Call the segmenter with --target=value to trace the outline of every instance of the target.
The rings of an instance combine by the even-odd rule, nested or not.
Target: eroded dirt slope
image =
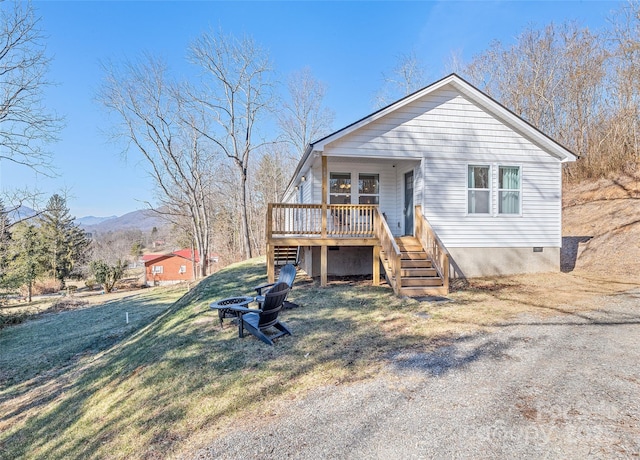
[[[582,184],[565,186],[563,201],[563,252],[562,265],[563,271],[587,272],[600,275],[604,278],[625,277],[639,279],[640,274],[640,176],[634,177],[621,177],[613,179],[604,179]]]

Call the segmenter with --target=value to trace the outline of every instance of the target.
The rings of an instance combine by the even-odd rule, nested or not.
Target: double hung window
[[[490,172],[490,166],[486,165],[468,165],[468,214],[490,214],[491,195],[490,190],[491,177]]]
[[[520,173],[520,167],[516,166],[500,166],[499,169],[498,182],[498,202],[499,214],[520,214],[520,190],[521,186]]]
[[[359,204],[372,204],[376,205],[379,204],[379,174],[359,174],[358,188]]]
[[[468,165],[467,200],[468,214],[519,215],[521,211],[521,166],[494,165],[497,169],[497,181],[490,165]],[[492,198],[497,191],[497,212]]]
[[[330,204],[351,204],[351,173],[330,173],[329,189],[330,199]]]

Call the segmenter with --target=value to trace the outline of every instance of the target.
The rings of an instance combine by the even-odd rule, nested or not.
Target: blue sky
[[[153,200],[152,185],[136,152],[131,150],[125,161],[121,146],[112,144],[104,133],[109,130],[104,109],[94,100],[102,77],[100,63],[109,60],[136,59],[143,51],[162,56],[177,73],[189,72],[185,57],[187,45],[204,31],[220,27],[226,32],[250,35],[269,52],[280,80],[284,81],[290,72],[309,66],[316,77],[328,86],[326,105],[336,112],[335,128],[340,128],[373,111],[373,97],[382,85],[382,73],[390,71],[399,55],[414,52],[427,66],[430,79],[435,81],[449,73],[446,64],[452,52],[458,53],[466,60],[483,51],[494,38],[508,44],[527,25],[543,26],[550,22],[573,20],[594,30],[605,27],[610,12],[620,6],[619,2],[580,1],[558,2],[547,1],[435,2],[338,2],[263,2],[77,1],[35,1],[34,5],[42,19],[42,27],[47,36],[47,50],[53,60],[48,78],[58,84],[47,91],[46,105],[66,118],[66,127],[60,134],[60,141],[51,147],[59,175],[53,179],[34,175],[31,171],[3,162],[0,166],[0,187],[7,189],[29,185],[49,194],[68,190],[68,203],[75,217],[119,215],[144,207],[143,200]]]

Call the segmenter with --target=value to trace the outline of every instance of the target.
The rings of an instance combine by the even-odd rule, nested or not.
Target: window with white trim
[[[163,274],[163,266],[161,265],[153,265],[152,268],[152,274]]]
[[[182,274],[186,273],[186,267],[187,269],[186,265],[181,265],[179,269],[179,273]]]
[[[358,187],[359,204],[375,205],[379,205],[379,174],[363,174],[359,174]]]
[[[498,214],[520,214],[521,204],[521,175],[519,166],[499,166],[498,181]]]
[[[351,204],[351,173],[330,173],[329,188],[329,200],[330,204]]]
[[[468,165],[468,214],[490,214],[491,206],[491,168],[487,165]]]

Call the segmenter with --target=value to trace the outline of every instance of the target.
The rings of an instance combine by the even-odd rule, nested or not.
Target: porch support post
[[[321,212],[321,238],[327,238],[327,202],[328,180],[327,161],[327,157],[323,155],[322,158],[322,179]]]
[[[275,280],[275,253],[274,246],[272,242],[273,230],[273,204],[269,203],[267,208],[266,223],[266,227],[265,227],[267,247],[266,248],[266,257],[267,269],[268,283],[273,283]]]
[[[373,275],[373,286],[379,286],[380,276],[380,246],[376,244],[373,248],[373,271],[372,269]]]
[[[321,159],[322,167],[322,185],[321,208],[321,237],[323,240],[327,238],[327,203],[328,179],[327,156],[322,155]],[[326,286],[328,282],[327,277],[327,268],[328,248],[325,241],[321,246],[320,271],[321,271],[320,278],[320,284],[322,287]]]
[[[267,252],[266,256],[267,262],[267,271],[268,283],[274,283],[275,279],[275,253],[274,246],[271,242],[267,242]]]
[[[321,249],[320,272],[321,270],[320,283],[321,287],[325,287],[328,283],[327,276],[327,265],[328,245],[321,245]]]

